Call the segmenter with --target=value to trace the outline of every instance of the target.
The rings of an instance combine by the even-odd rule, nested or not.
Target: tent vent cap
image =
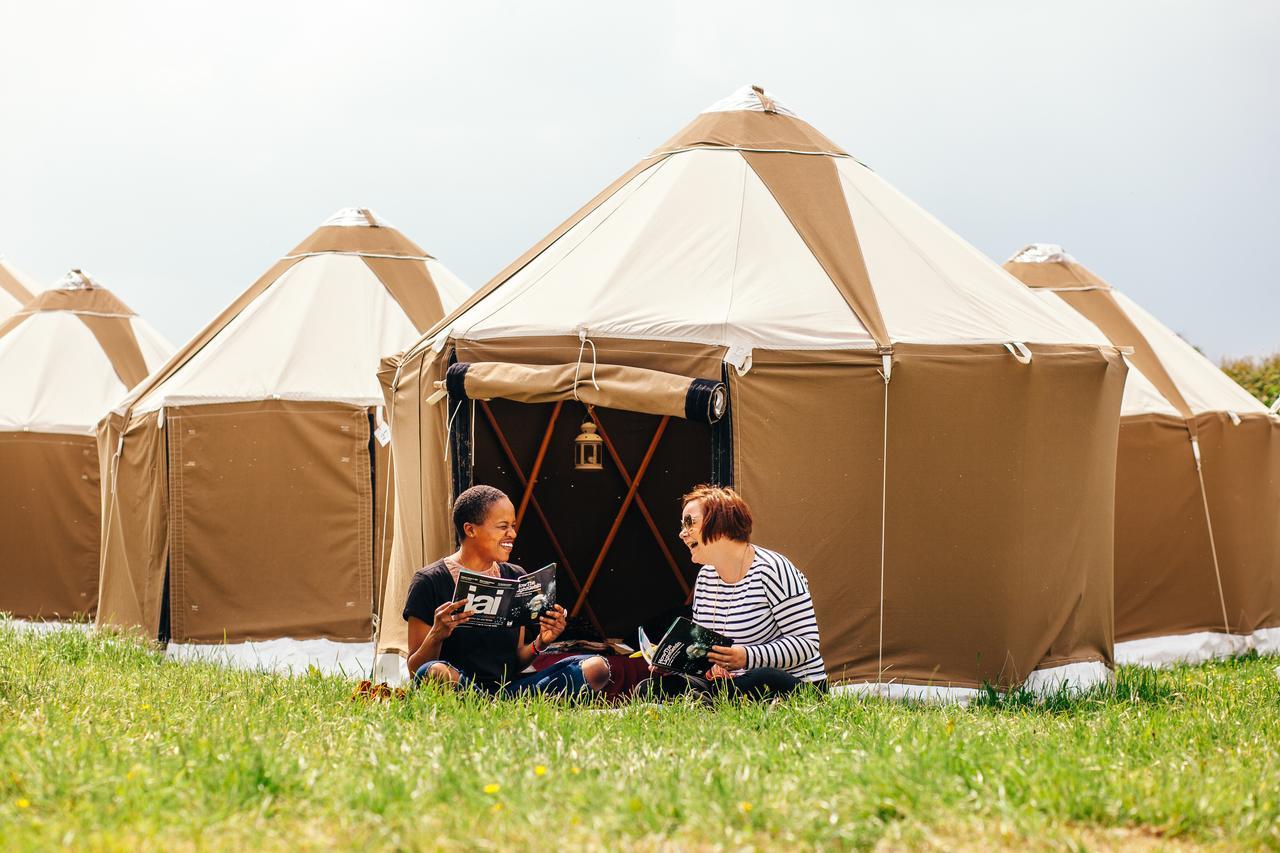
[[[98,286],[92,277],[87,273],[79,269],[72,269],[54,284],[54,289],[71,290],[86,290]]]
[[[1018,263],[1077,263],[1074,257],[1067,253],[1061,245],[1046,243],[1033,243],[1026,246],[1009,260],[1013,262]]]
[[[394,227],[388,222],[379,216],[370,208],[350,207],[339,210],[322,223],[321,227]]]
[[[775,97],[760,86],[745,85],[702,111],[706,113],[742,111],[768,112],[795,117],[797,115],[786,107]]]

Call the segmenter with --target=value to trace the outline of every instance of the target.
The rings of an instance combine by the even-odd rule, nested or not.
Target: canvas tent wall
[[[15,312],[32,299],[35,291],[39,289],[30,278],[12,266],[5,257],[0,256],[0,320]]]
[[[1045,303],[767,93],[748,87],[708,109],[519,258],[408,351],[384,362],[382,376],[392,417],[398,505],[379,649],[405,652],[406,623],[396,618],[412,570],[454,548],[447,509],[452,491],[484,464],[485,395],[498,397],[503,384],[469,381],[525,368],[531,378],[487,409],[560,403],[580,418],[584,398],[605,418],[648,416],[636,452],[665,424],[682,419],[681,382],[726,382],[730,414],[714,427],[688,420],[684,431],[700,431],[704,465],[676,470],[675,489],[711,478],[718,452],[728,458],[718,469],[754,505],[757,542],[788,554],[809,576],[830,676],[850,688],[913,695],[969,695],[982,684],[1039,684],[1069,674],[1078,685],[1105,678],[1111,661],[1111,570],[1114,452],[1125,366],[1094,326]],[[602,499],[625,512],[644,457],[619,452],[607,485],[581,490],[561,510],[580,533],[574,512]],[[617,607],[670,574],[657,561],[647,570],[612,571]],[[447,420],[464,416],[476,404],[476,442],[454,481],[444,450],[466,448]],[[657,524],[674,534],[678,489],[645,500]],[[433,392],[453,362],[472,365],[444,405]],[[612,551],[603,565],[581,566],[578,581],[610,574]],[[522,538],[541,525],[530,513]],[[589,529],[598,546],[610,530]],[[594,589],[575,609],[596,603]]]
[[[386,452],[377,439],[380,393],[375,374],[381,353],[410,343],[470,292],[441,263],[369,210],[341,210],[271,268],[105,420],[99,430],[99,458],[106,483],[107,524],[102,562],[103,598],[98,623],[140,628],[149,636],[165,635],[177,644],[283,639],[370,642],[381,565],[379,528],[389,494]]]
[[[0,323],[0,492],[0,610],[25,620],[66,619],[92,616],[97,606],[100,514],[99,480],[94,435],[95,423],[173,351],[169,343],[119,299],[81,271],[75,270]]]
[[[1177,660],[1197,661],[1247,650],[1280,651],[1280,419],[1165,325],[1055,245],[1032,243],[1005,264],[1006,269],[1048,299],[1065,302],[1104,331],[1114,344],[1132,349],[1130,374],[1123,401],[1119,446],[1116,522],[1116,618],[1117,656],[1126,662],[1157,664]]]

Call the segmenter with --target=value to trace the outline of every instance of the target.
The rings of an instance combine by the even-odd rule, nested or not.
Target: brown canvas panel
[[[806,122],[798,118],[781,114],[742,110],[736,111],[703,113],[664,144],[654,151],[653,156],[693,147],[714,147],[774,151],[790,151],[842,155],[846,152]]]
[[[0,290],[2,290],[24,305],[32,299],[33,295],[7,270],[3,264],[0,264]]]
[[[99,477],[94,440],[91,436],[23,432],[0,434],[0,576],[0,611],[25,619],[66,619],[93,615],[98,601]]]
[[[105,288],[95,286],[87,288],[56,288],[43,291],[21,309],[20,313],[27,314],[45,311],[71,311],[110,315],[132,316],[136,313],[111,292]]]
[[[647,159],[637,164],[603,190],[536,244],[512,262],[429,330],[406,353],[415,353],[438,332],[481,300],[561,238],[564,234],[635,177],[652,168],[657,168],[665,158],[654,160]]]
[[[129,317],[123,317],[80,314],[79,318],[94,336],[110,362],[114,371],[126,389],[131,389],[146,377],[148,371]]]
[[[1223,630],[1223,609],[1188,429],[1184,421],[1172,416],[1144,415],[1121,420],[1117,463],[1115,559],[1116,640],[1120,641],[1193,632]]]
[[[1226,414],[1212,413],[1197,416],[1202,469],[1223,580],[1224,596],[1233,632],[1251,632],[1260,628],[1280,626],[1280,477],[1280,423],[1263,414],[1242,416],[1238,426]]]
[[[422,258],[430,256],[420,247],[396,229],[384,226],[371,227],[355,226],[322,226],[290,252],[290,256],[327,252],[372,254]]]
[[[641,413],[685,417],[685,403],[691,377],[613,364],[581,365],[576,363],[541,366],[485,361],[470,363],[464,382],[468,398],[484,400],[501,398],[524,403],[543,403],[577,399],[584,404]]]
[[[386,258],[364,257],[364,261],[409,318],[418,332],[424,332],[443,317],[444,311],[439,293],[424,262],[413,260],[401,260]]]
[[[455,546],[451,515],[452,491],[449,465],[445,458],[447,405],[439,404],[427,405],[424,398],[434,390],[433,382],[443,378],[449,356],[427,350],[399,363],[400,381],[392,391],[397,364],[387,359],[378,375],[386,395],[387,413],[392,425],[392,453],[396,490],[393,534],[377,643],[378,652],[395,651],[407,654],[407,625],[401,617],[410,579],[415,571],[427,564],[427,555],[449,554]]]
[[[170,521],[169,528],[172,637],[178,641],[217,642],[281,637],[357,640],[370,638],[373,603],[373,517],[367,410],[337,404],[273,401],[168,408]]]
[[[168,555],[168,478],[165,433],[159,425],[159,412],[151,412],[132,419],[125,434],[123,452],[116,459],[123,417],[111,415],[99,424],[97,447],[102,483],[103,544],[101,558],[101,590],[97,624],[138,631],[152,640],[158,636]]]
[[[1008,261],[1003,268],[1028,286],[1052,288],[1099,287],[1110,290],[1110,285],[1082,265],[1072,262],[1032,263]]]
[[[1125,368],[1117,353],[1070,347],[1034,348],[1032,364],[1020,365],[1002,347],[899,347],[890,384],[883,666],[885,680],[967,686],[1017,684],[1037,667],[1084,660],[1112,660],[1112,536],[1117,428]],[[761,351],[750,374],[733,378],[735,479],[754,506],[760,543],[787,553],[808,576],[819,618],[824,656],[833,679],[876,680],[879,664],[879,564],[884,387],[874,355],[826,356],[807,364],[801,352],[776,359]]]
[[[595,361],[599,364],[612,364],[665,372],[690,377],[720,380],[726,349],[721,346],[670,341],[638,340],[592,337],[591,341],[595,346]],[[530,365],[576,364],[581,352],[585,372],[592,362],[592,349],[588,346],[585,350],[576,336],[537,336],[478,341],[454,340],[458,360],[472,362],[488,361]]]
[[[746,152],[742,155],[763,182],[860,322],[879,347],[887,347],[891,341],[871,284],[856,232],[835,165],[831,158],[774,153]]]
[[[1060,291],[1056,294],[1096,325],[1114,345],[1133,348],[1130,360],[1180,414],[1187,418],[1191,417],[1191,409],[1148,341],[1116,300],[1110,290]]]
[[[374,513],[373,542],[373,563],[376,568],[373,587],[375,616],[381,617],[382,598],[391,554],[390,542],[393,530],[394,516],[394,478],[391,466],[391,444],[383,446],[375,441],[373,489],[372,493]]]

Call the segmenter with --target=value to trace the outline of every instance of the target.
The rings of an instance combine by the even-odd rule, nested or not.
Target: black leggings
[[[644,680],[635,686],[632,695],[637,698],[666,699],[691,693],[707,699],[717,696],[732,698],[765,699],[786,696],[805,683],[784,670],[773,668],[754,668],[746,671],[736,677],[710,680],[701,677],[678,674],[656,675]],[[824,679],[818,682],[807,682],[825,693],[828,682]]]

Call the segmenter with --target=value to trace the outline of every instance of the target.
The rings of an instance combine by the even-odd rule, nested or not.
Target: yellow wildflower
[[[20,809],[24,809],[29,808],[31,804],[29,800],[24,798],[19,798],[16,802],[17,807]]]
[[[573,766],[572,768],[571,766],[571,773],[575,775],[579,774],[581,769],[577,766]]]
[[[540,777],[546,775],[547,771],[547,767],[544,765],[537,765],[534,769],[534,774]]]
[[[501,788],[500,784],[496,783],[488,783],[483,789],[484,793],[492,795],[498,793]]]
[[[752,804],[749,802],[743,801],[738,804],[739,809],[743,814],[749,813],[752,809]]]

